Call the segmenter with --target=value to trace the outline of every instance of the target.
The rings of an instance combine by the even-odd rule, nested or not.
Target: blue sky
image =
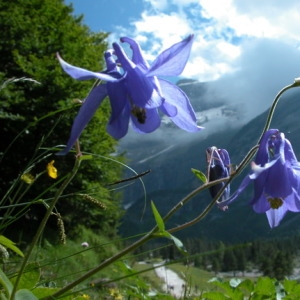
[[[67,0],[66,3],[72,3],[76,14],[84,14],[84,20],[87,25],[94,31],[101,31],[114,32],[118,26],[128,26],[130,21],[134,21],[142,13],[144,6],[143,1],[137,0],[121,1],[123,0]],[[120,5],[120,3],[128,3],[128,5]]]
[[[193,33],[195,38],[190,58],[181,76],[202,81],[217,81],[218,92],[233,103],[243,100],[255,114],[267,109],[275,95],[283,86],[292,82],[295,77],[300,77],[300,33],[298,24],[300,19],[300,8],[298,0],[255,0],[251,1],[237,0],[110,0],[66,0],[66,3],[72,3],[76,14],[84,14],[84,23],[94,31],[104,31],[111,32],[108,42],[118,41],[121,36],[130,36],[139,42],[149,62],[153,61],[158,53]]]

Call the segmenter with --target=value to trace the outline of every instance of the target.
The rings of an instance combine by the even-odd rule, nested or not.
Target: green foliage
[[[22,279],[25,284],[25,288],[19,288],[15,294],[15,295],[14,299],[19,300],[37,300],[38,298],[28,289],[28,285],[33,286],[37,283],[36,278],[36,276],[31,276],[31,273],[26,273],[26,275],[25,275],[23,273]],[[2,270],[0,268],[0,283],[5,290],[6,291],[0,291],[0,295],[3,300],[8,299],[6,300],[11,299],[13,287],[13,283],[9,280]],[[27,277],[28,278],[24,280],[25,276]]]
[[[198,179],[204,183],[208,182],[207,181],[207,179],[204,173],[199,170],[192,168],[191,170]]]
[[[228,281],[223,281],[216,278],[211,281],[212,283],[222,289],[222,292],[207,292],[203,293],[200,299],[220,300],[227,299],[235,300],[252,299],[256,300],[271,299],[299,299],[299,292],[300,284],[295,281],[286,280],[282,283],[270,278],[266,277],[259,277],[256,282],[254,282],[248,279],[244,280],[232,279]]]
[[[13,251],[19,255],[23,257],[24,255],[22,251],[17,247],[14,245],[16,244],[4,236],[2,235],[0,235],[0,244],[6,248],[7,248]]]

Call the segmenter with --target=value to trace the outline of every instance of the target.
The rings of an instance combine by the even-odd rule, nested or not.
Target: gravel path
[[[164,262],[158,264],[154,264],[156,275],[162,279],[164,283],[163,287],[164,291],[172,295],[177,298],[181,298],[184,294],[185,284],[186,284],[184,280],[177,275],[177,273],[163,266]]]

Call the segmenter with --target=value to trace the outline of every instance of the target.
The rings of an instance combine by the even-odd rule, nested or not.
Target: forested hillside
[[[82,22],[82,17],[73,17],[71,6],[66,6],[62,0],[19,0],[15,1],[0,1],[0,20],[1,34],[0,45],[0,134],[1,138],[0,149],[0,182],[1,215],[0,232],[25,246],[27,241],[31,239],[47,207],[47,201],[51,200],[55,187],[71,170],[74,159],[74,152],[62,157],[54,155],[67,141],[73,120],[79,109],[78,99],[83,100],[93,85],[93,81],[79,82],[71,78],[63,72],[56,58],[56,51],[73,63],[92,70],[99,71],[105,68],[103,61],[103,53],[107,46],[105,33],[93,33]],[[119,207],[119,196],[106,187],[120,178],[122,170],[119,164],[114,161],[118,159],[115,155],[112,161],[111,156],[115,151],[116,141],[107,134],[105,128],[110,112],[109,102],[104,102],[84,132],[80,141],[82,151],[86,151],[94,154],[93,158],[83,162],[79,173],[65,191],[65,195],[56,207],[57,215],[50,218],[44,237],[57,243],[58,232],[57,219],[63,220],[65,232],[69,238],[78,237],[81,225],[95,231],[113,238],[121,211]],[[46,167],[53,159],[58,172],[58,179],[53,179],[44,174]],[[19,178],[25,174],[34,180],[34,184],[26,183]],[[14,220],[10,219],[11,214],[17,216]],[[12,207],[5,209],[9,204],[16,204]]]

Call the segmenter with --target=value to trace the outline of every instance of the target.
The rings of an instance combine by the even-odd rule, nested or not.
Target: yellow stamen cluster
[[[269,202],[272,209],[277,209],[283,205],[283,202],[282,198],[269,198],[271,197],[267,198],[267,199]]]

